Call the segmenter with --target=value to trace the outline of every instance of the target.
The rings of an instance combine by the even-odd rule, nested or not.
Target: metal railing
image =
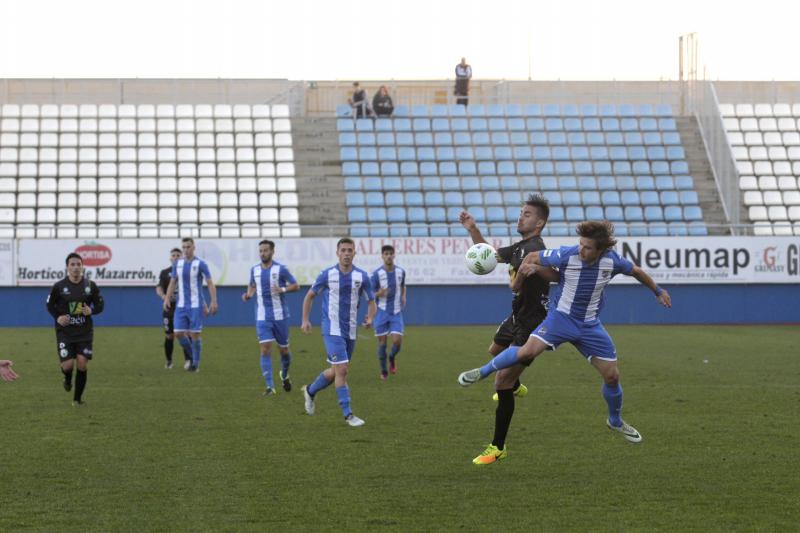
[[[706,149],[707,155],[727,219],[733,227],[737,227],[741,224],[740,193],[738,182],[739,176],[733,154],[719,109],[719,105],[714,88],[713,83],[707,81],[696,82],[699,86],[693,93],[691,112],[695,114]]]

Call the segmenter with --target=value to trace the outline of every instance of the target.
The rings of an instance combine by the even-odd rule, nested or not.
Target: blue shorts
[[[284,319],[282,320],[256,321],[256,330],[259,343],[265,343],[275,341],[281,347],[287,347],[289,343],[289,331],[288,320]]]
[[[390,334],[394,334],[403,335],[404,331],[404,322],[402,313],[390,314],[384,310],[378,309],[377,313],[373,322],[373,326],[376,336],[382,336]]]
[[[352,356],[355,346],[356,340],[339,336],[327,335],[323,335],[323,340],[326,348],[327,360],[330,364],[334,365],[348,363]]]
[[[590,360],[594,357],[602,360],[617,361],[616,350],[612,340],[607,332],[599,321],[587,324],[577,320],[561,312],[553,310],[549,312],[545,320],[530,334],[548,344],[550,350],[555,350],[561,343],[568,342],[573,344],[583,356]]]
[[[174,321],[174,332],[183,332],[187,331],[195,333],[200,333],[202,330],[202,317],[203,319],[202,309],[198,307],[199,308],[178,308],[175,310]]]

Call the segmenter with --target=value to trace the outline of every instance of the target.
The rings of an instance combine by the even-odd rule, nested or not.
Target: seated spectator
[[[391,116],[394,108],[391,96],[389,94],[386,86],[382,85],[376,93],[373,99],[372,106],[374,113],[378,116]]]
[[[371,111],[368,104],[366,92],[360,86],[359,82],[353,82],[353,95],[347,100],[353,109],[355,118],[362,118],[370,115]]]

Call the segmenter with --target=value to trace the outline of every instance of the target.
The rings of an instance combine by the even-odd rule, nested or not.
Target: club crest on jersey
[[[87,285],[84,290],[85,294],[90,294],[91,290],[89,286]]]
[[[64,358],[67,357],[68,354],[68,350],[64,348],[60,350],[60,357]]]
[[[64,287],[63,289],[63,293],[67,294],[69,291],[68,287]]]
[[[609,270],[603,270],[602,272],[602,276],[604,279],[610,277],[611,271]]]
[[[544,335],[547,333],[547,329],[546,327],[542,327],[536,332],[542,335]]]

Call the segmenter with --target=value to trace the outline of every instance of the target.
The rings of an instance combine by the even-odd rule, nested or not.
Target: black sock
[[[64,379],[65,383],[71,383],[72,381],[72,369],[71,369],[67,371],[62,368],[62,372],[64,376]]]
[[[169,338],[165,338],[164,345],[165,354],[167,362],[172,362],[172,356],[174,348],[174,340]]]
[[[87,371],[77,370],[76,375],[76,380],[74,396],[74,400],[80,402],[82,398],[82,395],[86,385],[87,379]]]
[[[518,379],[517,379],[512,389],[512,391],[516,392],[519,388],[521,384],[520,380]]]
[[[496,410],[495,429],[494,437],[491,443],[500,449],[504,449],[504,445],[515,407],[515,401],[512,389],[506,389],[497,391],[498,397],[498,406]]]

